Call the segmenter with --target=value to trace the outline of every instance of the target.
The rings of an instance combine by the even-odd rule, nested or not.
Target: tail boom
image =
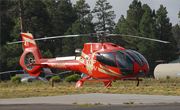
[[[72,60],[62,61],[56,61],[56,58],[52,58],[54,59],[41,59],[40,61],[42,62],[41,65],[43,68],[50,68],[57,69],[68,70],[80,72],[80,71],[79,67],[83,66],[83,63],[80,62],[76,60]]]

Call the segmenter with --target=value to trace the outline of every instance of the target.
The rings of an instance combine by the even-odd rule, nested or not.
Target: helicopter
[[[109,37],[113,37],[122,36],[138,38],[155,41],[163,43],[168,43],[170,42],[160,40],[147,38],[138,36],[127,35],[117,34],[109,34],[105,32],[99,32],[95,33],[85,34],[73,35],[69,35],[49,37],[34,39],[33,35],[30,33],[21,33],[22,41],[12,42],[7,44],[19,43],[23,43],[24,51],[19,61],[20,65],[29,73],[29,75],[38,77],[40,73],[43,68],[49,68],[65,70],[72,71],[81,72],[89,76],[79,80],[76,84],[75,88],[81,87],[85,81],[100,81],[104,82],[105,86],[108,87],[113,86],[111,85],[112,81],[121,80],[128,80],[137,81],[137,86],[139,85],[139,81],[143,80],[138,78],[148,73],[149,69],[149,65],[146,59],[141,54],[136,51],[132,50],[129,50],[115,44],[106,42],[106,38]],[[43,40],[59,38],[68,37],[81,37],[79,36],[96,37],[97,37],[98,41],[99,42],[93,43],[85,43],[83,49],[76,49],[75,52],[76,53],[81,55],[79,57],[75,56],[60,57],[47,59],[48,58],[43,58],[41,54],[35,41],[38,40]]]

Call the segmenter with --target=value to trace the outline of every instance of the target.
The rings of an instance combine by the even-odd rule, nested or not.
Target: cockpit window
[[[134,53],[131,51],[126,51],[126,53],[128,53],[140,66],[143,67],[143,63],[141,59]]]
[[[134,62],[132,58],[126,53],[122,51],[117,51],[116,53],[116,57],[120,70],[123,75],[128,76],[132,74],[133,72],[134,67],[133,62]]]
[[[146,63],[149,68],[149,65],[147,61],[141,54],[136,51],[131,50],[133,51],[132,52],[136,54],[142,61]]]
[[[97,56],[97,61],[101,62],[100,63],[114,67],[118,67],[117,66],[115,58],[115,53],[105,52],[107,53],[99,53]]]
[[[133,70],[133,61],[129,58],[131,57],[129,57],[124,53],[119,51],[119,52],[116,53],[116,57],[118,62],[118,64],[121,70],[121,68],[132,68]]]

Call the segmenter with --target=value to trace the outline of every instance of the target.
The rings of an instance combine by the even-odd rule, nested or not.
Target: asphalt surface
[[[0,110],[85,110],[83,109],[88,110],[180,110],[180,104],[168,104],[152,105],[98,105],[88,106],[72,105],[66,105],[62,104],[64,105],[58,104],[25,104],[19,105],[21,104],[2,105],[0,103]]]
[[[110,104],[108,103],[115,105],[122,104],[125,102],[134,101],[134,104],[147,104],[164,103],[170,103],[179,102],[180,104],[180,96],[173,96],[155,95],[141,95],[123,94],[111,94],[95,93],[91,93],[89,94],[85,94],[67,95],[56,96],[40,97],[20,98],[4,99],[0,99],[0,104],[71,104],[75,103],[79,104],[90,103],[94,104],[95,103],[101,103],[105,105]]]
[[[0,99],[0,110],[25,110],[23,109],[30,110],[52,110],[67,109],[65,110],[76,109],[80,110],[87,109],[91,109],[106,110],[110,109],[117,110],[121,109],[122,110],[145,110],[143,109],[150,110],[180,110],[180,96],[174,96],[154,95],[140,95],[120,94],[110,94],[94,93],[90,93],[92,94],[87,94],[67,95],[58,96],[38,97],[22,98],[4,99]],[[133,102],[133,104],[124,104],[127,103],[131,103],[129,102]],[[95,105],[99,103],[103,105]],[[86,106],[86,105],[90,105],[91,106]]]

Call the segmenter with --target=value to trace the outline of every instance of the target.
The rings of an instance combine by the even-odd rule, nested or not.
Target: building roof
[[[177,59],[173,61],[169,62],[170,63],[180,63],[180,58],[178,59]]]

